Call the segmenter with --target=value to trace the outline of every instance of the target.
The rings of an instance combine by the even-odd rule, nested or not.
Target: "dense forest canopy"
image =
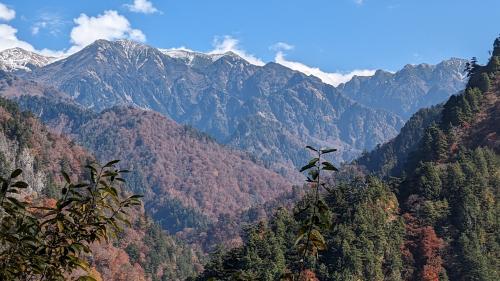
[[[213,61],[209,57],[190,65],[155,48],[125,40],[114,41],[99,40],[69,58],[14,73],[0,70],[0,177],[0,280],[209,280],[408,280],[500,280],[500,153],[500,37],[495,40],[489,61],[481,66],[476,57],[467,62],[456,59],[437,65],[407,66],[397,74],[378,72],[371,78],[357,78],[337,88],[276,63],[256,66],[235,55],[226,54]],[[430,104],[445,92],[460,88],[467,80],[466,88],[440,104],[421,109],[411,116],[396,137],[351,162],[337,167],[339,159],[351,159],[363,147],[374,147],[377,142],[395,134],[403,120],[386,110],[394,101],[404,100],[407,108],[397,113],[409,117],[421,103]],[[153,79],[164,70],[160,90],[165,91],[161,102],[150,92],[132,105],[118,102],[136,85],[158,89]],[[108,90],[118,91],[110,104],[94,104],[93,96],[105,99]],[[382,99],[360,89],[374,86],[390,93]],[[116,76],[125,61],[131,77]],[[143,66],[151,71],[141,85],[138,81]],[[313,145],[338,143],[338,148],[302,146],[309,142]],[[311,159],[298,171],[289,171],[310,155]],[[87,68],[65,68],[74,60]],[[209,129],[201,131],[205,117],[210,116]],[[83,91],[72,98],[61,90]],[[397,95],[401,88],[408,88],[412,96]],[[217,110],[203,107],[206,96]],[[303,185],[295,185],[297,176],[306,176]],[[377,100],[377,110],[362,104]],[[465,63],[466,77],[455,69]],[[201,81],[212,85],[199,93]],[[234,101],[225,100],[229,93],[238,94]],[[57,89],[46,85],[47,81],[60,84]],[[106,84],[104,77],[114,83],[113,87]],[[158,103],[157,113],[149,106]],[[344,94],[354,90],[352,98]]]
[[[467,64],[469,79],[466,89],[443,104],[429,109],[423,109],[414,115],[394,140],[361,157],[345,169],[363,171],[367,174],[347,180],[340,176],[324,195],[331,218],[330,226],[323,232],[326,246],[317,256],[302,260],[294,240],[301,221],[300,207],[313,197],[306,195],[293,211],[278,209],[270,220],[250,227],[245,231],[245,244],[241,247],[215,253],[197,280],[274,280],[292,278],[303,280],[500,280],[499,205],[498,201],[500,184],[500,143],[498,139],[500,132],[500,37],[495,40],[491,59],[483,67],[474,59]]]

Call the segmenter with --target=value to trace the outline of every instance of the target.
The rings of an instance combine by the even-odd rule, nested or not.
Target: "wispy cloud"
[[[134,0],[133,4],[126,4],[125,6],[132,12],[148,14],[159,13],[163,13],[155,7],[154,6],[152,2],[147,0]]]
[[[261,66],[265,64],[260,58],[258,58],[252,54],[246,53],[248,52],[241,48],[238,40],[230,36],[227,35],[222,37],[215,37],[213,43],[214,49],[208,53],[211,54],[221,54],[229,52],[232,52],[236,54],[246,60],[252,64],[256,65]]]
[[[269,47],[270,50],[278,52],[279,51],[286,51],[293,50],[294,48],[294,46],[284,42],[277,42]]]
[[[12,9],[6,6],[5,4],[1,3],[0,4],[0,20],[9,21],[15,18],[16,14],[15,10]]]
[[[286,54],[282,51],[277,51],[275,58],[275,62],[294,70],[301,72],[307,75],[312,75],[317,77],[323,81],[323,82],[334,86],[338,86],[339,84],[347,82],[355,76],[372,76],[375,72],[375,70],[354,70],[350,72],[344,73],[327,72],[323,71],[317,67],[312,67],[299,62],[292,61],[286,60]]]
[[[54,36],[58,36],[61,32],[61,30],[64,25],[69,23],[69,21],[65,21],[60,15],[52,13],[42,12],[37,18],[31,28],[32,35],[37,35],[41,32],[45,30],[50,34]]]
[[[354,0],[354,2],[358,5],[363,5],[364,4],[364,0]]]

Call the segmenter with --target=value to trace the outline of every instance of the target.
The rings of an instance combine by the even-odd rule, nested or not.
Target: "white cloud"
[[[375,72],[375,70],[354,70],[348,73],[331,73],[325,72],[320,69],[316,67],[311,67],[299,62],[290,61],[286,60],[285,55],[282,51],[278,51],[275,57],[275,62],[294,70],[301,72],[307,75],[312,75],[320,78],[323,82],[334,86],[338,86],[339,84],[347,82],[352,79],[353,76],[372,76]]]
[[[373,76],[376,70],[355,70],[345,73],[331,73],[325,72],[316,67],[311,67],[299,62],[290,61],[285,58],[286,55],[284,51],[294,50],[294,46],[284,42],[277,42],[269,47],[270,50],[276,51],[275,62],[294,70],[301,72],[307,75],[312,75],[320,78],[323,82],[337,87],[339,84],[347,82],[352,79],[353,76]],[[240,47],[238,40],[230,36],[225,36],[223,37],[216,37],[213,42],[214,48],[212,51],[207,52],[207,54],[222,54],[228,52],[233,52],[249,62],[255,65],[261,66],[265,64],[265,62],[251,54],[248,54],[245,50]],[[162,49],[167,52],[181,51],[196,52],[183,46],[178,48]]]
[[[136,41],[144,42],[146,38],[144,34],[141,30],[132,28],[129,21],[123,16],[112,10],[104,11],[104,14],[94,17],[90,17],[82,13],[78,18],[74,19],[75,26],[70,32],[71,41],[74,45],[69,50],[70,53],[77,51],[99,39],[113,40],[122,39],[130,39]]]
[[[57,50],[44,49],[38,50],[29,43],[19,39],[16,35],[18,29],[6,24],[0,24],[0,51],[11,48],[18,47],[47,56],[58,57],[68,56],[99,39],[113,40],[122,39],[129,39],[142,42],[146,40],[144,33],[138,29],[133,29],[127,19],[113,10],[109,10],[95,17],[90,17],[83,13],[79,17],[74,19],[75,26],[72,28],[70,36],[72,45],[69,49]],[[51,34],[56,35],[59,31],[58,27],[65,23],[58,17],[48,16],[42,17],[33,25],[31,31],[33,35],[38,34],[43,29],[48,29]]]
[[[277,42],[269,47],[270,50],[277,51],[286,51],[293,50],[294,48],[294,46],[284,42]]]
[[[214,49],[208,53],[211,54],[222,54],[228,52],[232,52],[236,54],[246,60],[250,63],[256,65],[261,66],[265,64],[262,60],[258,58],[251,54],[249,54],[239,46],[239,40],[227,35],[223,37],[216,37],[213,43]]]
[[[1,3],[0,4],[0,19],[2,20],[9,21],[15,18],[16,13],[15,10],[8,8],[5,4]]]
[[[7,49],[18,47],[24,49],[28,51],[35,52],[46,56],[57,57],[64,55],[64,51],[56,51],[47,49],[37,50],[29,43],[21,40],[16,37],[17,29],[9,25],[5,24],[0,24],[0,51]]]
[[[9,25],[5,24],[0,24],[0,51],[7,49],[19,47],[28,51],[35,52],[47,56],[55,57],[59,57],[65,53],[62,51],[55,51],[47,49],[37,50],[29,43],[21,40],[17,37],[16,32],[17,34],[17,29]]]
[[[134,0],[133,4],[127,4],[125,5],[130,11],[140,13],[148,14],[157,13],[162,13],[158,9],[153,6],[152,2],[151,2],[147,0]]]
[[[5,24],[0,24],[0,50],[3,50],[11,48],[18,47],[25,49],[29,51],[34,51],[34,47],[30,44],[27,42],[18,39],[16,35],[17,31],[17,29],[9,25]]]
[[[354,0],[354,2],[358,5],[362,5],[364,2],[364,0]]]

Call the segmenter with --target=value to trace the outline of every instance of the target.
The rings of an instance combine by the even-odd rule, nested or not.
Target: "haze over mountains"
[[[292,166],[300,166],[309,156],[302,148],[307,144],[338,147],[341,152],[335,160],[339,162],[351,160],[365,150],[369,150],[395,136],[407,118],[422,106],[443,101],[463,87],[465,80],[463,74],[464,60],[453,59],[434,66],[427,65],[409,66],[394,74],[379,70],[373,77],[355,77],[351,81],[336,88],[312,76],[308,76],[275,63],[258,66],[251,64],[233,53],[214,55],[177,50],[162,50],[126,40],[111,41],[99,40],[77,53],[53,63],[43,65],[21,75],[23,79],[32,80],[42,85],[51,85],[67,95],[83,107],[98,111],[117,105],[134,105],[144,109],[154,110],[182,124],[188,124],[212,136],[220,143],[250,152],[257,159],[277,170],[285,170]]]

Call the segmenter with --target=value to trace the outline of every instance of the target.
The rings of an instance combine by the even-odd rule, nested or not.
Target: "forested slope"
[[[4,177],[17,168],[23,169],[22,178],[30,187],[24,196],[40,205],[51,206],[60,195],[64,180],[61,171],[67,171],[72,177],[74,181],[85,177],[83,166],[94,161],[95,157],[87,150],[65,136],[53,132],[42,124],[32,113],[23,111],[13,102],[0,98],[0,174]],[[93,275],[97,280],[176,280],[181,280],[191,275],[202,269],[201,254],[173,237],[166,234],[160,227],[144,215],[144,210],[140,208],[131,213],[132,228],[126,230],[117,240],[92,246],[93,253],[91,259],[94,268]]]
[[[499,218],[500,212],[498,200],[500,189],[499,119],[500,91],[500,38],[495,40],[492,56],[487,65],[481,66],[473,60],[468,66],[469,80],[466,90],[461,94],[453,96],[441,107],[419,112],[395,140],[370,154],[377,157],[360,159],[357,164],[366,163],[368,170],[387,178],[387,183],[372,175],[362,176],[350,181],[339,182],[324,196],[331,225],[322,230],[326,249],[302,262],[294,242],[303,215],[301,208],[312,197],[306,197],[297,206],[293,213],[278,208],[274,219],[253,226],[247,230],[243,247],[215,254],[198,280],[233,280],[238,277],[244,280],[275,280],[282,277],[289,278],[295,273],[308,280],[496,280],[500,278]],[[424,130],[418,129],[419,124],[427,126]]]

